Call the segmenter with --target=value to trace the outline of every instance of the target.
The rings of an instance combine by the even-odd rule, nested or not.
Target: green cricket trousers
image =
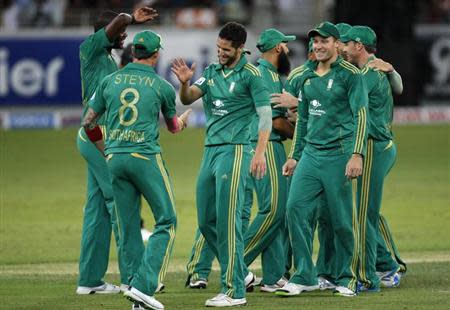
[[[243,215],[244,249],[244,262],[247,267],[261,254],[261,260],[263,275],[262,284],[273,285],[284,275],[285,269],[285,257],[279,254],[285,252],[283,241],[284,237],[288,184],[287,178],[282,175],[282,167],[286,160],[286,156],[284,147],[282,143],[278,141],[269,141],[266,152],[267,174],[261,179],[257,179],[251,176],[246,189],[246,196]],[[250,226],[248,226],[253,202],[253,191],[255,191],[258,204],[258,211]],[[244,268],[244,274],[248,273],[247,268]]]
[[[245,295],[243,254],[244,250],[242,230],[242,212],[244,201],[244,195],[246,183],[248,177],[251,157],[250,145],[239,145],[225,144],[214,146],[205,146],[203,157],[197,182],[196,192],[198,223],[200,231],[211,249],[218,259],[221,271],[221,292],[233,298],[243,298]]]
[[[369,138],[367,144],[367,152],[364,161],[363,173],[361,177],[361,181],[358,185],[358,204],[359,210],[358,214],[359,224],[361,258],[359,266],[359,275],[362,282],[366,287],[379,287],[380,281],[376,273],[377,249],[380,231],[379,226],[380,213],[382,198],[384,180],[394,164],[396,157],[396,147],[392,140],[386,141],[379,141]]]
[[[316,224],[318,203],[324,194],[327,202],[325,206],[320,206],[329,208],[330,217],[328,221],[333,229],[335,250],[334,266],[336,275],[335,283],[339,286],[344,286],[356,291],[358,255],[358,234],[356,197],[357,187],[357,181],[347,179],[345,175],[345,168],[351,154],[342,154],[332,155],[328,154],[309,153],[309,150],[305,149],[293,175],[287,206],[287,220],[292,247],[295,273],[290,280],[291,282],[308,286],[317,285],[317,273],[312,258],[312,249],[313,235]]]
[[[107,270],[110,250],[111,232],[113,231],[117,246],[118,248],[119,237],[114,207],[113,191],[110,178],[107,167],[105,158],[88,138],[81,127],[77,136],[77,147],[80,153],[87,162],[87,200],[84,208],[82,232],[79,265],[79,286],[93,287],[98,286],[103,284],[103,278]],[[126,276],[125,265],[119,254],[118,261],[122,284],[129,284]]]
[[[162,158],[160,154],[117,153],[108,155],[107,164],[111,175],[114,198],[116,203],[117,220],[120,234],[119,243],[119,253],[123,258],[127,266],[128,277],[131,286],[150,296],[154,295],[156,288],[163,280],[168,267],[175,237],[176,221],[176,215],[174,203],[174,198],[171,181]],[[140,211],[136,202],[140,200],[141,193],[149,204],[155,220],[155,226],[145,249],[143,243],[140,231]]]

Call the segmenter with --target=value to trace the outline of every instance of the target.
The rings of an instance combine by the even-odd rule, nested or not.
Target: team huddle
[[[400,94],[403,88],[401,78],[391,65],[376,57],[376,33],[369,27],[323,22],[307,33],[309,41],[309,59],[300,67],[290,70],[288,43],[296,38],[272,28],[264,31],[258,37],[257,48],[261,53],[256,66],[247,61],[245,45],[247,33],[242,25],[231,21],[221,28],[217,41],[218,62],[207,66],[198,80],[191,84],[196,64],[189,67],[181,57],[172,62],[172,71],[180,82],[179,96],[182,104],[189,105],[201,97],[206,117],[206,135],[202,160],[196,186],[196,198],[198,227],[187,268],[188,276],[186,286],[192,289],[206,288],[214,257],[219,261],[221,291],[204,303],[212,308],[247,305],[246,294],[259,285],[261,291],[281,296],[294,296],[309,291],[330,289],[337,296],[352,297],[362,292],[379,292],[381,288],[397,287],[407,267],[398,254],[385,218],[380,213],[384,179],[396,160],[396,149],[391,130],[393,114],[393,93]],[[172,186],[159,146],[159,117],[160,111],[170,132],[179,133],[186,127],[190,109],[178,117],[175,110],[176,94],[172,85],[157,74],[154,69],[160,55],[161,36],[151,31],[142,31],[135,35],[132,46],[133,61],[119,70],[110,54],[112,48],[122,48],[127,25],[150,21],[158,15],[152,8],[140,8],[131,15],[104,13],[94,27],[96,31],[81,44],[80,53],[84,111],[82,126],[78,133],[78,148],[88,164],[88,192],[84,215],[77,294],[122,293],[133,303],[132,309],[165,309],[154,295],[161,290],[173,247],[177,222]],[[116,286],[102,281],[107,268],[111,230],[117,243],[121,286]],[[140,204],[141,194],[150,205],[156,224],[145,248],[140,233]],[[261,255],[262,278],[257,278],[248,268]],[[317,227],[320,246],[317,261],[313,262],[313,240]],[[258,210],[254,219],[250,217],[255,192]],[[283,141],[292,139],[290,152],[286,155]]]

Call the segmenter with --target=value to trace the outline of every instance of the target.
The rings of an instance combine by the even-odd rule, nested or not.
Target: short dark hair
[[[95,22],[94,25],[94,31],[96,32],[104,27],[105,27],[119,14],[113,11],[103,11]]]
[[[366,51],[370,54],[375,54],[376,52],[376,47],[371,46],[363,45]]]
[[[158,52],[159,51],[151,52],[147,51],[145,47],[141,45],[135,45],[132,47],[132,51],[133,57],[139,60],[144,59],[151,58],[154,54]]]
[[[226,40],[230,41],[233,43],[231,45],[235,48],[239,47],[246,42],[247,34],[245,27],[241,24],[236,22],[228,22],[228,23],[224,25],[221,29],[219,33],[219,37]]]

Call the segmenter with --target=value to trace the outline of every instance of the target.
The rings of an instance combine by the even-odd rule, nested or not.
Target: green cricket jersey
[[[104,133],[105,141],[105,154],[122,153],[156,154],[161,151],[159,143],[159,110],[167,120],[176,116],[175,104],[176,95],[174,88],[164,79],[155,73],[154,68],[147,65],[136,63],[130,63],[122,69],[104,78],[98,88],[93,99],[89,103],[90,107],[99,114],[105,113],[106,132]]]
[[[390,84],[385,73],[378,71],[376,71],[366,66],[361,71],[365,79],[368,92],[369,103],[368,134],[369,137],[380,141],[384,141],[393,139],[393,135],[391,130],[393,117],[393,98]],[[375,57],[371,57],[368,61],[375,59]]]
[[[285,90],[300,100],[301,88],[304,82],[308,79],[316,76],[315,72],[310,68],[308,67],[312,65],[312,63],[309,59],[304,64],[292,70],[288,77],[285,87]],[[300,147],[300,139],[296,139],[297,135],[294,135],[291,146],[292,146],[288,157],[292,158],[295,149]],[[297,118],[296,126],[295,131],[296,133],[299,119]],[[304,138],[302,142],[304,143]]]
[[[356,67],[339,57],[332,65],[329,72],[322,76],[316,74],[305,80],[300,90],[299,98],[299,119],[295,135],[296,142],[293,146],[292,158],[299,160],[303,148],[313,153],[318,151],[322,154],[331,155],[346,153],[356,153],[364,155],[367,136],[367,127],[366,109],[368,102],[367,90],[361,73]],[[315,72],[318,62],[312,62],[308,67]]]
[[[207,100],[203,100],[203,104],[206,117],[206,133],[205,146],[228,144],[250,144],[250,125],[256,112],[256,107],[265,106],[270,106],[269,92],[264,84],[260,71],[253,65],[248,63],[244,55],[242,55],[239,62],[234,68],[227,70],[221,64],[212,64],[207,67],[203,73],[202,77],[196,81],[194,85],[198,87],[202,92],[203,96],[207,96]]]
[[[114,72],[118,69],[116,62],[113,59],[108,49],[112,47],[114,43],[109,41],[104,28],[102,28],[90,36],[81,44],[79,53],[80,63],[82,94],[82,102],[84,106],[83,116],[86,114],[89,100],[93,95],[95,93],[96,89],[104,77]],[[99,119],[99,123],[102,124],[102,123]]]
[[[283,84],[278,73],[276,67],[266,60],[262,59],[258,59],[258,68],[269,93],[269,95],[275,93],[281,93],[283,89]],[[251,129],[251,141],[255,143],[258,139],[258,130],[259,118],[257,114],[253,118]],[[287,109],[285,108],[272,108],[272,119],[275,119],[279,117],[286,117]],[[282,141],[286,139],[286,137],[282,136],[277,130],[273,129],[269,138],[270,141]]]

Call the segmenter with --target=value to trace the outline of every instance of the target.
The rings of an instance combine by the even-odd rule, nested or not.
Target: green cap
[[[369,27],[367,26],[353,26],[343,37],[342,35],[341,41],[345,43],[351,41],[353,41],[361,43],[364,45],[371,47],[376,47],[377,39],[375,32]]]
[[[284,42],[292,41],[296,39],[296,36],[292,35],[286,35],[279,31],[273,28],[271,28],[262,32],[259,37],[257,43],[257,47],[261,52],[265,52],[268,51],[273,48],[278,44]]]
[[[339,32],[335,25],[331,22],[325,21],[316,26],[314,29],[310,30],[307,35],[309,39],[317,35],[321,36],[326,38],[331,36],[337,39],[341,38],[340,37]]]
[[[349,30],[352,28],[351,25],[350,25],[346,23],[338,23],[337,25],[336,23],[336,28],[337,28],[339,33],[341,37]]]
[[[162,48],[161,43],[161,36],[153,31],[147,30],[148,31],[143,31],[136,34],[133,40],[133,44],[136,56],[140,53],[151,54],[157,51],[161,48]],[[137,49],[136,46],[140,46]]]

